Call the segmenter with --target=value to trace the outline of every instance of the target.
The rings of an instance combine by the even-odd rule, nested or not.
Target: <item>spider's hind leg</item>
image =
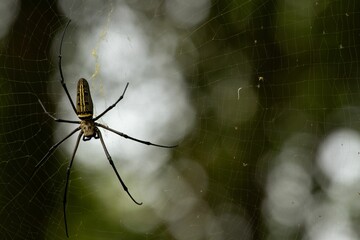
[[[76,121],[70,120],[59,119],[55,117],[48,112],[40,99],[38,97],[38,101],[42,108],[45,113],[46,114],[55,121],[57,122],[72,123],[76,124],[80,124],[80,121]]]
[[[64,78],[64,75],[62,69],[62,46],[65,34],[68,27],[71,21],[72,20],[69,20],[62,34],[59,50],[58,60],[58,64],[60,75],[60,82],[71,104],[71,106],[76,115],[77,113],[76,108],[72,99],[67,88]]]

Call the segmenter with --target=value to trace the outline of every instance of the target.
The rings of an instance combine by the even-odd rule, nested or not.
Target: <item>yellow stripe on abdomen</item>
[[[80,119],[85,119],[94,117],[93,116],[93,104],[90,91],[89,85],[86,79],[82,78],[80,78],[78,82],[77,89],[77,99],[76,104],[77,110],[77,114]]]

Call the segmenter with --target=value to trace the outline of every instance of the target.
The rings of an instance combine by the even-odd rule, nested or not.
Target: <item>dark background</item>
[[[204,200],[215,212],[228,212],[241,217],[223,221],[223,232],[220,239],[302,239],[310,236],[308,223],[305,219],[294,225],[287,225],[273,219],[264,207],[269,201],[268,177],[279,162],[274,157],[284,150],[290,138],[300,132],[312,137],[310,142],[300,138],[290,144],[302,147],[307,161],[297,163],[304,166],[312,182],[310,191],[313,196],[326,195],[326,180],[316,163],[318,147],[325,137],[338,128],[344,127],[359,131],[359,72],[360,10],[358,1],[314,1],[289,9],[283,1],[259,1],[212,1],[210,14],[204,22],[197,27],[190,29],[177,28],[181,35],[192,40],[199,57],[193,62],[185,62],[179,48],[177,58],[183,69],[188,87],[189,95],[196,111],[196,122],[192,133],[183,140],[174,160],[187,156],[197,161],[205,170],[210,181]],[[52,145],[51,138],[55,124],[47,121],[35,95],[48,102],[46,91],[50,75],[57,71],[57,62],[51,60],[50,47],[56,33],[62,30],[68,19],[58,8],[57,1],[20,1],[20,9],[6,36],[1,39],[0,66],[0,239],[65,239],[61,210],[65,168],[51,164],[43,171],[39,171],[28,187],[24,188],[32,172],[33,167]],[[146,235],[132,231],[117,225],[112,226],[105,221],[91,221],[85,228],[103,229],[107,233],[95,235],[94,239],[146,239],[177,239],[168,230],[167,223]],[[90,199],[77,199],[74,191],[72,203],[90,210],[97,204]],[[238,90],[254,91],[255,99],[246,95],[239,104]],[[236,72],[238,68],[246,69],[244,77],[249,80],[247,87]],[[157,18],[153,11],[137,8],[150,20]],[[232,90],[221,87],[228,81],[238,86]],[[354,215],[349,222],[357,227],[358,218]],[[253,114],[252,118],[242,121],[241,115]],[[159,18],[165,17],[160,4],[158,10]],[[62,159],[62,153],[56,153],[53,158]],[[303,212],[312,209],[307,205],[303,205]],[[84,6],[91,8],[91,3],[83,2]],[[81,214],[73,222],[81,221]],[[216,116],[219,110],[224,118]],[[289,154],[289,159],[295,156],[294,152]],[[208,235],[198,239],[210,239]],[[81,239],[80,233],[73,238]],[[358,192],[358,188],[353,190],[354,195]]]

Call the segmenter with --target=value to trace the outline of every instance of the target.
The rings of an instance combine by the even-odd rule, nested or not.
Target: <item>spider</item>
[[[136,205],[142,205],[142,202],[137,202],[132,196],[117,170],[105,144],[99,127],[110,131],[120,136],[143,144],[166,148],[173,148],[178,145],[169,146],[156,144],[135,138],[121,132],[115,130],[97,122],[103,116],[117,105],[123,98],[129,84],[127,83],[121,96],[117,99],[115,103],[110,106],[97,116],[93,118],[93,104],[88,83],[86,79],[82,78],[78,79],[77,89],[76,108],[70,95],[65,82],[62,70],[62,55],[61,53],[63,40],[67,29],[71,21],[69,20],[63,32],[60,44],[58,60],[58,64],[60,75],[62,88],[63,88],[71,104],[73,110],[80,120],[76,121],[59,119],[50,114],[43,105],[40,99],[37,99],[45,113],[55,121],[59,122],[77,124],[81,124],[61,140],[52,146],[45,155],[35,167],[34,174],[40,166],[41,167],[56,149],[61,144],[70,137],[77,132],[80,131],[73,151],[72,156],[66,171],[66,180],[63,199],[63,211],[66,236],[69,237],[68,230],[66,213],[67,195],[70,174],[73,161],[81,139],[84,141],[88,141],[92,139],[100,139],[101,144],[105,152],[105,154],[119,181],[124,190]]]

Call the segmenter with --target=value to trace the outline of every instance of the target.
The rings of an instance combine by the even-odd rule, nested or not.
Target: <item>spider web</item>
[[[68,20],[72,20],[66,32],[62,47],[62,67],[71,98],[75,101],[77,80],[82,77],[89,81],[94,104],[95,116],[115,102],[129,82],[124,99],[101,119],[100,123],[134,137],[165,145],[179,144],[175,149],[156,148],[131,141],[101,129],[107,148],[131,194],[142,206],[135,205],[121,187],[98,140],[81,141],[70,176],[67,211],[70,239],[270,239],[359,239],[359,182],[360,177],[359,92],[359,64],[357,51],[360,38],[359,23],[360,7],[358,1],[279,1],[263,0],[195,1],[165,0],[143,1],[7,1],[1,3],[0,47],[0,184],[0,239],[66,239],[62,205],[67,167],[74,149],[76,135],[62,144],[31,179],[34,168],[51,147],[76,128],[76,124],[56,123],[45,114],[38,99],[54,117],[77,120],[60,82],[58,58],[61,35]]]

